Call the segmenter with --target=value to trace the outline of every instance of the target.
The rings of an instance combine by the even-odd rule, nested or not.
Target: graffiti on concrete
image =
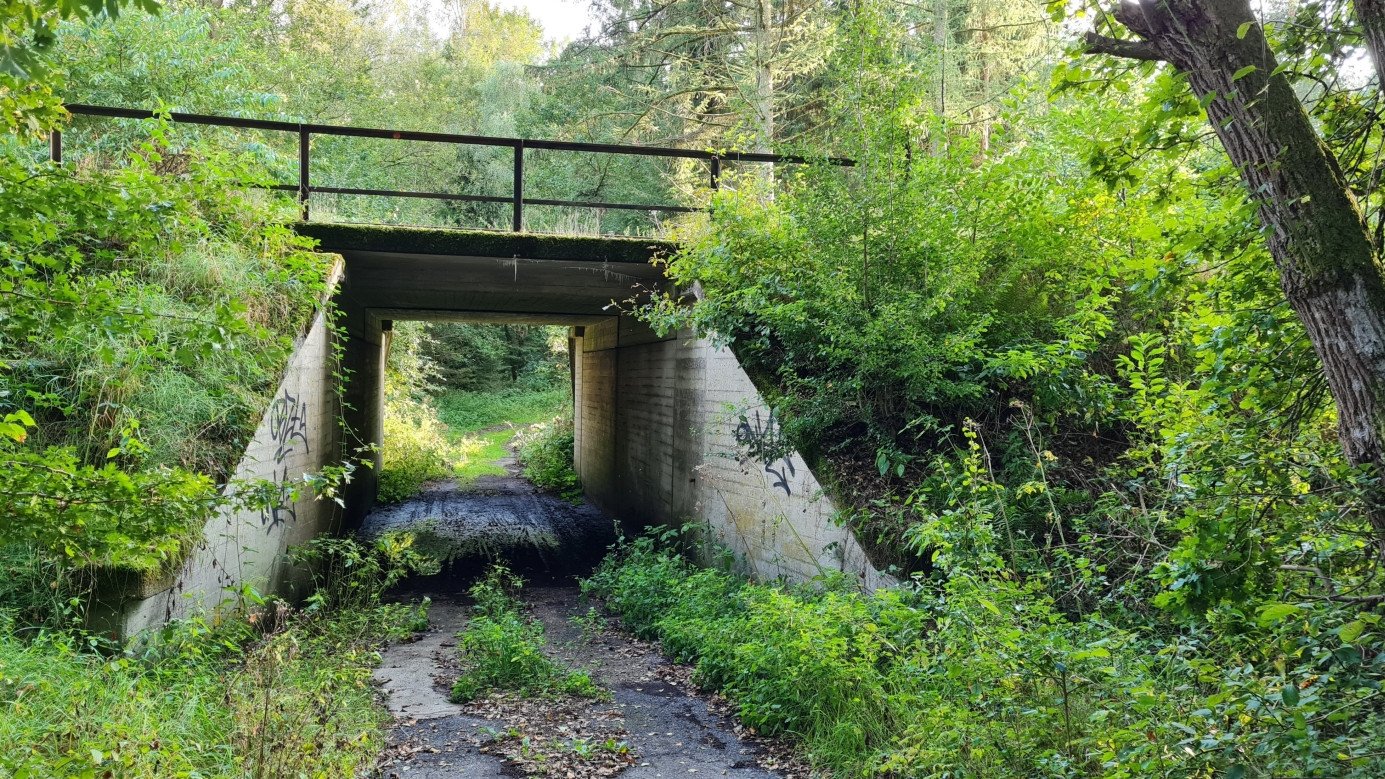
[[[261,509],[261,519],[267,533],[284,524],[296,521],[295,490],[289,485],[289,465],[284,462],[301,445],[305,453],[310,453],[307,424],[307,406],[298,397],[285,393],[271,404],[268,413],[269,430],[272,444],[275,448],[272,480],[277,482],[279,493],[275,501]]]
[[[797,474],[792,461],[792,453],[774,410],[772,408],[763,419],[759,410],[753,411],[753,419],[746,414],[741,414],[739,423],[735,429],[734,436],[737,444],[746,450],[749,458],[763,465],[765,472],[775,478],[771,487],[782,488],[787,496],[793,495],[789,480]]]
[[[282,463],[285,458],[294,451],[297,444],[302,443],[305,452],[310,452],[307,434],[307,405],[286,392],[282,397],[276,399],[271,405],[269,411],[269,419],[271,438],[276,447],[274,458],[276,464]]]

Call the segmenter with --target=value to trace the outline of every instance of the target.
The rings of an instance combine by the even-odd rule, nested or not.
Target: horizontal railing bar
[[[491,203],[510,203],[513,198],[507,197],[438,193],[433,193],[336,187],[312,186],[310,192],[317,193],[393,197],[403,197]]]
[[[430,193],[369,189],[311,186],[311,192],[318,193],[389,197],[402,197],[495,203],[510,203],[512,199],[508,197],[440,193]],[[666,211],[686,213],[694,213],[706,210],[694,207],[578,201],[547,199],[525,199],[525,205],[534,205],[564,207],[578,207],[646,211]],[[295,185],[280,184],[261,187],[272,190],[297,192],[299,188]]]
[[[667,211],[687,213],[694,213],[704,211],[705,209],[693,207],[638,204],[628,204],[582,201],[575,201],[544,199],[532,199],[526,198],[525,205],[533,205],[567,207],[578,207],[649,211]]]
[[[512,148],[519,147],[552,150],[711,160],[772,163],[806,164],[815,160],[803,156],[731,151],[719,152],[685,149],[568,141],[538,140],[442,133],[382,129],[255,119],[179,112],[169,112],[168,117],[174,122],[216,126],[224,126],[314,134],[491,146]],[[72,114],[115,118],[148,119],[161,115],[155,111],[79,104],[70,104],[65,107]],[[822,160],[832,165],[854,166],[855,162],[849,159],[829,157]]]
[[[265,120],[171,112],[168,116],[175,122],[195,124],[237,127],[269,130],[298,132],[299,124],[272,120]],[[160,115],[154,111],[78,104],[71,104],[64,107],[72,114],[114,118],[149,119]]]

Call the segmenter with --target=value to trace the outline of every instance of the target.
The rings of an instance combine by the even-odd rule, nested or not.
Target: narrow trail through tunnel
[[[452,559],[439,575],[405,581],[392,595],[400,599],[431,598],[430,628],[413,640],[389,645],[375,674],[394,721],[379,773],[388,779],[535,775],[574,779],[617,775],[638,779],[707,775],[760,779],[795,775],[777,769],[778,758],[733,722],[727,702],[700,693],[690,681],[690,670],[667,662],[654,647],[611,629],[583,630],[573,619],[588,614],[591,605],[581,601],[576,579],[595,568],[616,536],[611,517],[588,505],[576,506],[539,489],[522,476],[512,456],[495,462],[506,470],[505,476],[482,476],[463,486],[452,480],[427,485],[421,493],[396,505],[376,507],[361,530],[368,535],[393,530],[414,530]],[[449,691],[459,672],[457,634],[466,627],[469,603],[466,590],[493,561],[505,564],[528,580],[522,596],[548,636],[547,653],[567,667],[585,669],[596,683],[612,692],[611,701],[520,699],[505,695],[483,698],[465,705],[450,702]],[[601,759],[602,745],[626,744],[629,755]],[[595,744],[596,760],[578,760],[573,744]],[[522,756],[532,743],[533,760]],[[509,733],[510,750],[502,743]]]

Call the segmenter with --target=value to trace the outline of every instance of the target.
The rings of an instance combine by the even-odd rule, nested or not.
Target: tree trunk
[[[773,43],[772,39],[774,20],[771,0],[758,0],[755,13],[754,64],[755,91],[753,108],[756,124],[756,152],[773,153],[775,128],[774,105],[774,74],[772,68]],[[765,186],[767,195],[772,196],[773,165],[756,165]]]
[[[1303,324],[1319,358],[1337,407],[1341,444],[1350,463],[1371,466],[1385,477],[1385,288],[1368,228],[1335,158],[1319,137],[1287,78],[1274,73],[1277,63],[1246,0],[1141,0],[1121,4],[1114,17],[1142,40],[1118,40],[1089,33],[1087,40],[1090,52],[1169,63],[1185,74],[1195,95],[1206,102],[1209,121],[1241,175],[1269,234],[1266,243],[1280,271],[1282,290]],[[1385,547],[1385,490],[1377,489],[1368,514],[1379,546]]]
[[[1354,0],[1354,7],[1358,21],[1362,24],[1364,37],[1371,55],[1377,77],[1377,89],[1385,93],[1385,0]]]
[[[937,109],[938,125],[944,128],[947,108],[946,88],[947,84],[947,58],[949,38],[949,21],[948,16],[950,0],[935,0],[935,7],[933,25],[933,40],[939,61],[937,89]],[[932,142],[932,152],[936,156],[943,154],[946,148],[946,132],[943,128]]]

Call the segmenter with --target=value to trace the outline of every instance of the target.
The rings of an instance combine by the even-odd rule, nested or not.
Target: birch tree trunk
[[[1346,456],[1352,464],[1374,466],[1378,475],[1385,475],[1385,285],[1368,228],[1334,156],[1319,137],[1289,81],[1275,72],[1277,62],[1246,0],[1143,0],[1121,3],[1114,18],[1140,38],[1125,41],[1089,33],[1089,52],[1168,63],[1186,75],[1193,94],[1204,100],[1210,123],[1242,177],[1268,233],[1267,244],[1280,272],[1282,291],[1302,322],[1319,358],[1338,410],[1339,436]],[[1385,548],[1385,491],[1377,487],[1368,514],[1378,548]]]

